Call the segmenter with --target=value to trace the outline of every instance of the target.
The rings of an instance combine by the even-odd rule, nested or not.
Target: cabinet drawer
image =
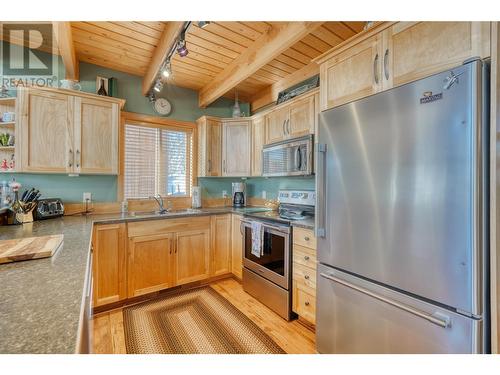
[[[310,268],[316,270],[316,251],[312,249],[298,245],[293,245],[293,262]]]
[[[293,243],[302,246],[312,249],[316,250],[316,239],[312,230],[297,227],[293,227]]]
[[[293,291],[293,311],[306,320],[313,324],[317,323],[316,322],[316,297],[313,295],[307,292],[305,288],[301,288],[299,284],[294,284]]]
[[[293,281],[299,283],[297,284],[302,284],[314,290],[316,289],[316,270],[302,265],[294,262],[292,266],[293,268]]]
[[[173,218],[169,218],[158,220],[149,220],[145,221],[128,223],[128,237],[130,238],[138,236],[153,235],[168,232],[175,232],[187,230],[208,229],[210,228],[210,216],[202,216],[200,217],[187,217],[175,219]]]

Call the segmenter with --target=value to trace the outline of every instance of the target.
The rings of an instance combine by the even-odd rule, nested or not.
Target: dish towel
[[[262,256],[263,240],[263,227],[261,223],[256,221],[252,221],[251,227],[252,231],[252,243],[251,254],[259,258]]]

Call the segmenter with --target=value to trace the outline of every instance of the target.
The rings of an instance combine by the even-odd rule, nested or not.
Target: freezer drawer
[[[481,352],[481,338],[482,320],[475,320],[366,281],[322,265],[318,265],[317,317],[316,328],[317,351],[321,353],[473,353]]]

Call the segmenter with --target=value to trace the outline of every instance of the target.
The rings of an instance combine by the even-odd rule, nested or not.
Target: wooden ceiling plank
[[[153,28],[150,27],[139,22],[131,21],[121,21],[117,22],[112,22],[112,23],[131,30],[135,32],[143,34],[155,39],[158,40],[161,36],[162,31],[158,31],[157,29]]]
[[[311,60],[311,58],[298,51],[293,48],[289,48],[289,49],[283,52],[283,55],[294,59],[298,61],[304,65],[307,65]]]
[[[220,24],[224,27],[249,39],[252,41],[254,41],[259,37],[270,27],[266,25],[266,28],[262,31],[258,31],[255,29],[248,26],[241,22],[228,22],[224,21],[226,22],[217,22]]]
[[[146,43],[151,45],[155,48],[158,43],[159,37],[151,37],[145,34],[135,31],[123,26],[118,23],[110,22],[99,21],[91,23],[96,26],[109,31],[114,32],[127,37],[127,38],[132,39]]]
[[[94,56],[97,58],[101,58],[112,61],[113,60],[119,61],[123,65],[128,65],[132,66],[137,65],[147,66],[149,63],[149,59],[145,58],[138,59],[130,56],[123,52],[119,53],[113,52],[114,51],[105,50],[79,43],[80,42],[75,42],[75,47],[77,51],[78,55],[82,54]]]
[[[192,43],[189,43],[188,48],[191,54],[193,52],[204,57],[213,61],[217,61],[217,64],[226,66],[234,60],[234,59],[228,57],[216,52],[209,50],[205,48]]]
[[[326,22],[324,26],[344,40],[346,40],[355,35],[356,33],[348,27],[341,22],[340,22],[334,21],[336,22]]]
[[[366,24],[366,22],[360,21],[349,21],[345,22],[342,22],[347,26],[352,29],[355,33],[359,33],[359,32],[363,31],[364,28]]]
[[[53,27],[58,46],[65,68],[65,75],[66,79],[79,80],[79,66],[75,51],[72,35],[72,31],[70,22],[53,22]]]
[[[294,68],[294,71],[300,69],[304,66],[307,65],[291,57],[287,56],[283,53],[275,58],[275,60],[288,65]]]
[[[225,27],[224,23],[214,22],[202,29],[218,35],[226,39],[234,42],[246,48],[252,44],[254,40],[251,39],[237,32],[231,30]],[[196,28],[199,26],[193,25],[191,26]]]
[[[293,73],[297,69],[291,66],[276,59],[275,59],[270,62],[267,65],[271,66],[289,74]]]
[[[98,59],[93,56],[79,54],[78,58],[82,62],[88,63],[123,72],[133,75],[138,76],[143,76],[145,69],[141,71],[140,67],[133,67],[125,65],[120,64],[115,61],[110,61],[103,59]]]
[[[195,77],[205,77],[211,79],[213,79],[216,75],[215,73],[204,70],[192,65],[186,64],[181,65],[177,65],[173,64],[172,68],[174,75],[176,71],[183,72],[187,74],[190,74]]]
[[[108,49],[120,51],[127,51],[136,55],[140,55],[146,57],[150,59],[153,55],[153,51],[144,50],[135,46],[126,44],[112,39],[106,38],[96,34],[73,27],[72,29],[73,33],[73,37],[74,41],[78,41],[85,44],[94,46],[103,49]]]
[[[218,68],[218,70],[224,69],[228,64],[218,59],[211,58],[206,56],[201,53],[196,52],[193,47],[195,46],[191,45],[189,47],[189,53],[187,57],[192,60],[194,60],[207,64],[212,68]]]
[[[252,112],[267,105],[276,101],[279,92],[283,90],[307,79],[319,73],[319,66],[315,62],[311,62],[303,68],[290,75],[278,82],[268,87],[254,95],[251,100],[251,106]]]
[[[267,22],[253,21],[247,21],[243,22],[238,22],[249,28],[253,29],[257,31],[261,34],[265,32],[269,29],[270,24],[266,23]]]
[[[96,46],[93,44],[89,44],[87,40],[83,39],[82,41],[79,37],[73,37],[74,43],[77,54],[84,49],[97,56],[104,53],[106,54],[113,53],[119,58],[119,56],[125,56],[125,57],[148,63],[150,61],[150,57],[145,55],[135,53],[127,49],[119,49],[109,45],[105,46],[100,45]]]
[[[344,41],[344,40],[335,34],[331,32],[328,28],[325,27],[325,25],[323,25],[315,30],[314,30],[312,34],[318,38],[319,38],[332,47],[335,46]]]
[[[210,41],[196,35],[192,34],[188,32],[186,35],[186,40],[188,44],[188,50],[191,43],[192,43],[211,51],[218,53],[234,60],[235,58],[239,56],[239,53],[229,49],[224,46]]]
[[[155,47],[153,45],[127,37],[118,33],[104,29],[89,23],[85,22],[72,22],[72,27],[81,30],[91,33],[95,34],[104,38],[114,40],[122,43],[126,45],[132,45],[139,48],[143,49],[147,51],[154,51]]]
[[[260,37],[237,58],[211,82],[200,90],[199,97],[199,103],[200,107],[205,107],[221,96],[226,92],[236,86],[283,52],[317,27],[321,25],[321,22],[287,22],[276,24]]]
[[[259,70],[261,71],[265,71],[271,74],[272,74],[279,79],[283,78],[289,74],[289,73],[276,68],[268,63]]]
[[[168,54],[173,44],[184,26],[184,22],[178,21],[174,22],[169,22],[166,26],[159,40],[146,73],[143,79],[142,90],[143,95],[147,95],[153,84],[158,74],[160,69]]]
[[[310,34],[308,35],[302,39],[302,42],[306,44],[323,53],[331,49],[333,47],[321,39],[311,34]]]
[[[160,32],[164,32],[163,31],[167,22],[159,21],[135,21],[135,22],[143,25],[156,30]]]
[[[241,45],[223,37],[215,33],[209,31],[209,29],[212,24],[210,24],[205,28],[200,28],[196,26],[192,27],[188,30],[187,34],[193,35],[211,42],[237,53],[237,55],[241,53],[247,48]]]
[[[309,61],[314,58],[320,55],[322,53],[321,52],[301,41],[299,41],[291,47],[293,49],[301,53],[309,58]]]
[[[220,73],[223,69],[222,67],[215,66],[208,63],[206,63],[198,59],[194,58],[193,54],[190,53],[188,56],[182,58],[177,55],[174,55],[174,59],[173,57],[172,62],[176,66],[187,64],[191,66],[194,66],[200,69],[203,69],[209,72],[215,73],[216,74]]]

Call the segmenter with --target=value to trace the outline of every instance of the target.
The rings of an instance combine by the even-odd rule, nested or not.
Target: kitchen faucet
[[[155,195],[157,196],[150,196],[150,199],[154,199],[157,203],[159,206],[159,212],[160,214],[164,214],[168,212],[169,210],[164,208],[163,203],[163,199],[161,195],[159,194]]]

